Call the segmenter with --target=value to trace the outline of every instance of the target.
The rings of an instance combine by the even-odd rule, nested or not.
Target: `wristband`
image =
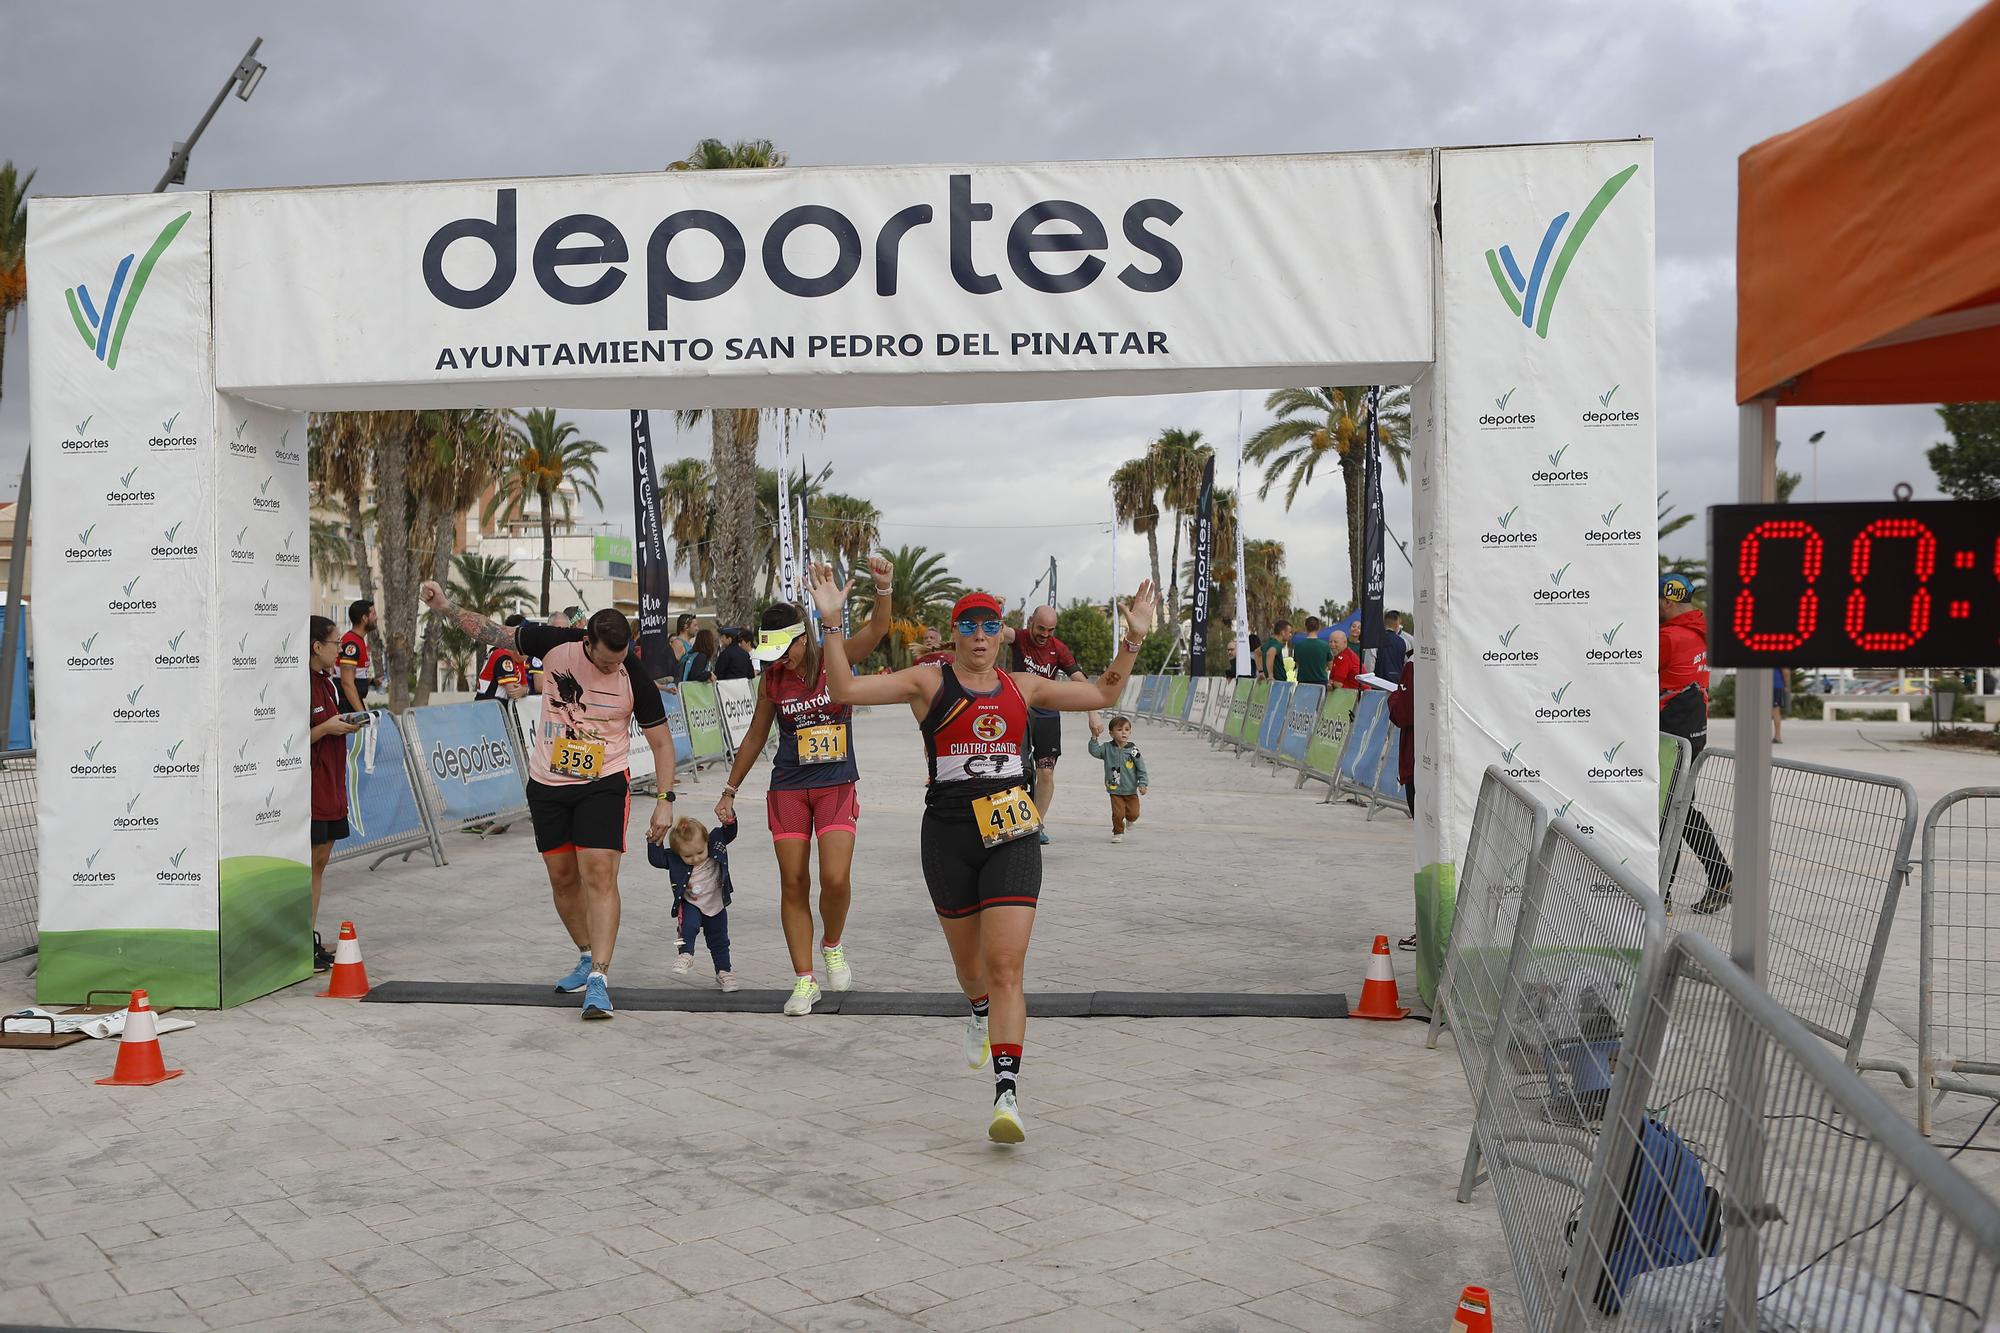
[[[671,804],[676,801],[677,797],[675,791],[670,790],[661,792],[656,795],[656,801],[663,801]]]
[[[723,795],[733,798],[737,795],[739,790],[737,786],[733,785],[725,785],[722,791]]]
[[[886,586],[878,584],[875,589],[878,595],[885,596],[889,595],[893,590],[893,585]]]
[[[1143,646],[1143,640],[1135,643],[1131,641],[1121,639],[1121,646],[1124,651],[1136,654],[1140,651]]]

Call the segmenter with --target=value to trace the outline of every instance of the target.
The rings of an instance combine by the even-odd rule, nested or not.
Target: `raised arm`
[[[1133,599],[1123,607],[1126,630],[1118,652],[1104,674],[1095,681],[1047,680],[1026,672],[1012,673],[1029,706],[1060,711],[1086,712],[1114,706],[1136,662],[1136,656],[1145,637],[1151,633],[1157,612],[1157,598],[1151,581],[1142,581]]]
[[[847,640],[847,651],[850,661],[865,660],[887,635],[892,625],[892,589],[893,567],[887,559],[878,554],[870,557],[869,566],[876,590],[872,614],[869,621]],[[833,623],[838,624],[838,616]]]
[[[852,586],[837,584],[828,565],[811,566],[810,589],[823,626],[822,654],[831,701],[838,705],[871,706],[900,703],[909,704],[922,700],[921,669],[911,668],[886,675],[857,677],[852,673],[846,642],[839,628],[840,611]]]
[[[420,586],[420,599],[431,612],[447,620],[468,637],[480,644],[518,649],[516,629],[493,621],[476,612],[462,609],[451,603],[438,583],[426,580]]]

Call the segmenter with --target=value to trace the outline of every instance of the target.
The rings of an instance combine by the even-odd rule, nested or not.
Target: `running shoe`
[[[696,960],[692,952],[682,952],[677,954],[676,959],[671,968],[673,975],[684,978],[692,969]]]
[[[584,1020],[613,1018],[613,1007],[608,991],[607,979],[600,973],[593,973],[588,977],[581,1014]]]
[[[584,990],[592,969],[592,956],[586,952],[581,954],[577,965],[570,973],[555,983],[554,990],[560,993],[573,993]]]
[[[844,957],[844,947],[840,945],[823,946],[821,950],[828,979],[827,989],[837,992],[844,992],[851,989],[852,981],[851,969]]]
[[[1696,914],[1706,915],[1715,913],[1728,905],[1730,901],[1733,887],[1733,876],[1726,876],[1720,885],[1711,886],[1699,901],[1690,910]]]
[[[718,970],[716,974],[717,983],[721,992],[732,993],[738,990],[739,984],[731,971]]]
[[[1014,1092],[1004,1092],[996,1099],[988,1132],[990,1141],[1006,1144],[1019,1144],[1025,1141],[1025,1128],[1018,1107],[1018,1099]]]
[[[1111,844],[1122,844],[1124,840],[1124,834],[1115,833],[1110,838]]]
[[[988,1019],[977,1015],[970,1015],[968,1020],[964,1038],[964,1055],[969,1068],[976,1070],[983,1068],[990,1058],[990,1042],[988,1032]]]
[[[317,973],[327,971],[331,966],[334,960],[334,955],[328,952],[324,947],[319,933],[315,931],[313,935],[313,971]]]
[[[1048,845],[1052,842],[1050,836],[1045,830],[1039,833],[1039,843],[1044,846]]]
[[[810,976],[800,976],[796,979],[794,989],[783,1007],[783,1013],[788,1016],[803,1016],[811,1013],[814,1005],[822,998],[822,993],[815,979]]]

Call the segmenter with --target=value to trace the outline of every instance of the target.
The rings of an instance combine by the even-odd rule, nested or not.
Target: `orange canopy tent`
[[[1770,398],[1782,406],[2000,400],[2000,3],[1987,4],[1897,76],[1841,107],[1750,149],[1739,159],[1737,401]]]

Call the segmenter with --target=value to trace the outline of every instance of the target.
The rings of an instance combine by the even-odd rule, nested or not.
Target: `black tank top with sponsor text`
[[[941,685],[920,728],[924,738],[931,781],[926,794],[927,808],[942,817],[970,819],[972,800],[1024,783],[1025,777],[1024,751],[1029,711],[1018,686],[1006,672],[999,673],[999,688],[987,694],[974,693],[966,688],[951,665],[940,667]]]

